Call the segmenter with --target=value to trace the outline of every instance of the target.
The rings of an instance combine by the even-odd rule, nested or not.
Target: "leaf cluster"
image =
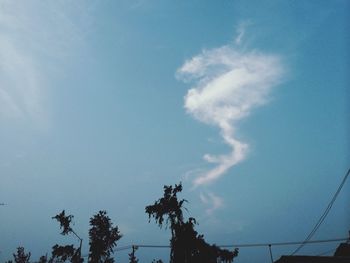
[[[113,252],[113,249],[116,245],[116,243],[122,236],[119,231],[117,226],[113,228],[113,225],[110,219],[107,215],[106,211],[100,211],[90,219],[90,223],[91,227],[89,231],[90,242],[89,243],[90,245],[89,262],[94,263],[102,263],[107,262],[111,263],[115,261],[110,257]]]
[[[166,225],[179,223],[183,221],[183,213],[182,211],[184,202],[187,202],[187,200],[183,199],[179,201],[176,194],[182,191],[182,184],[180,183],[179,185],[171,186],[164,186],[164,193],[163,197],[158,200],[152,205],[146,206],[145,210],[149,217],[149,221],[153,217],[158,225],[162,228],[165,216],[166,218]]]
[[[60,227],[62,230],[61,234],[64,235],[68,235],[71,231],[72,233],[72,229],[70,225],[71,224],[74,217],[75,216],[71,215],[66,216],[65,214],[65,210],[62,211],[62,212],[53,217],[52,218],[52,219],[56,219],[60,224]]]
[[[152,217],[161,229],[165,220],[166,226],[170,226],[171,232],[171,237],[170,242],[171,246],[170,257],[170,263],[217,263],[218,261],[228,263],[233,261],[234,257],[238,256],[238,249],[231,251],[219,248],[215,245],[210,245],[204,240],[204,236],[197,233],[194,228],[197,223],[195,218],[190,217],[186,222],[183,217],[183,205],[186,200],[184,199],[179,200],[177,194],[182,191],[182,187],[181,183],[179,185],[171,186],[164,186],[164,192],[163,197],[158,200],[152,205],[146,206],[145,210],[149,217],[149,222]]]

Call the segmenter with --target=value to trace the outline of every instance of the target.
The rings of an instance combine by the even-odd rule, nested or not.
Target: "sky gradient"
[[[182,182],[184,187],[182,197],[189,200],[187,216],[194,216],[199,222],[197,228],[210,242],[218,244],[295,241],[304,239],[317,221],[333,195],[350,165],[349,88],[350,57],[349,16],[350,5],[348,1],[187,1],[134,0],[102,1],[0,1],[0,203],[7,203],[0,207],[0,262],[9,259],[17,246],[21,245],[32,252],[34,260],[48,252],[55,243],[76,242],[59,236],[59,226],[50,218],[63,209],[75,216],[76,231],[83,237],[86,250],[89,217],[99,210],[107,210],[113,222],[119,226],[124,236],[119,242],[120,246],[136,243],[153,244],[168,244],[169,232],[149,222],[143,208],[162,196],[162,185]],[[347,182],[330,213],[313,239],[347,237],[350,226],[350,186]],[[241,249],[236,262],[265,262],[269,260],[268,249]],[[167,258],[167,250],[139,250],[137,254],[142,262],[150,262],[154,258]],[[318,254],[332,248],[337,244],[306,246],[300,253]],[[274,248],[274,258],[291,253],[295,246]],[[125,259],[127,252],[122,252],[116,259]]]

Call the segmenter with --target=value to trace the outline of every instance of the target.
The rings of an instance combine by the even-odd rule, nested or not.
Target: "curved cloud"
[[[275,55],[265,54],[256,51],[248,52],[243,52],[229,46],[222,47],[203,51],[198,55],[186,61],[177,72],[177,77],[187,82],[193,83],[193,85],[188,91],[184,99],[184,106],[188,113],[198,120],[204,123],[216,126],[220,129],[220,133],[224,141],[231,149],[231,153],[220,155],[215,155],[205,154],[204,158],[207,162],[217,164],[214,168],[199,175],[194,181],[195,186],[206,184],[211,182],[217,179],[225,173],[230,168],[246,158],[249,145],[239,140],[236,136],[237,124],[239,120],[247,117],[253,109],[266,103],[268,100],[271,89],[279,83],[283,73],[281,62],[279,57]]]

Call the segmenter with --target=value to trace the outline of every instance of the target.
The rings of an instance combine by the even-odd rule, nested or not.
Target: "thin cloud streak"
[[[184,106],[187,112],[196,119],[204,123],[218,127],[220,130],[220,134],[226,144],[231,148],[231,152],[227,154],[217,155],[205,154],[203,158],[209,163],[217,164],[210,170],[200,174],[193,182],[195,187],[213,182],[219,178],[224,174],[233,166],[243,161],[246,157],[249,149],[248,145],[240,140],[236,135],[237,131],[238,122],[248,116],[254,108],[263,105],[269,101],[269,96],[271,89],[279,83],[283,74],[282,66],[280,57],[275,55],[261,53],[257,51],[243,52],[236,48],[229,46],[222,47],[209,50],[204,50],[198,55],[186,61],[177,71],[177,77],[182,80],[188,83],[192,83],[192,87],[188,91],[184,99]]]
[[[59,60],[66,57],[82,43],[82,32],[81,27],[87,20],[84,16],[86,12],[86,6],[67,5],[62,1],[49,2],[35,1],[26,2],[20,1],[1,1],[0,6],[1,10],[0,17],[0,120],[20,120],[42,128],[47,126],[49,122],[48,113],[48,99],[49,87],[48,70],[57,68]]]
[[[42,107],[43,103],[42,98],[43,93],[40,89],[43,82],[40,75],[37,71],[37,68],[31,59],[29,58],[19,50],[14,47],[13,43],[6,39],[0,38],[0,66],[1,70],[0,79],[0,117],[11,118],[23,118],[27,117],[33,119],[43,119],[44,111]]]
[[[224,202],[222,198],[218,196],[213,193],[209,193],[205,194],[201,193],[199,196],[202,203],[210,207],[206,209],[206,213],[207,215],[211,215],[218,209],[223,207],[224,206]]]
[[[237,34],[236,38],[235,39],[235,43],[236,45],[240,45],[245,34],[246,28],[246,27],[251,23],[247,21],[245,22],[241,22],[238,26],[236,30]]]

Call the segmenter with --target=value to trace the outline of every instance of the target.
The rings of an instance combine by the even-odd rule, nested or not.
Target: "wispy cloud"
[[[199,197],[200,197],[201,202],[205,205],[209,207],[206,210],[207,215],[211,215],[218,209],[222,207],[223,207],[224,203],[222,198],[218,196],[213,193],[209,193],[207,194],[201,193]]]
[[[263,105],[268,102],[271,89],[279,83],[283,74],[283,70],[280,57],[272,54],[267,54],[254,50],[249,52],[241,51],[236,47],[228,45],[208,50],[204,50],[199,54],[188,60],[177,70],[177,77],[188,83],[192,83],[192,87],[188,91],[184,99],[184,106],[187,112],[196,119],[204,123],[218,127],[221,135],[224,141],[232,150],[227,154],[217,155],[205,154],[204,159],[209,163],[217,164],[210,170],[202,173],[194,179],[194,186],[206,184],[214,181],[226,173],[228,169],[242,161],[246,158],[248,151],[248,145],[240,140],[237,135],[238,122],[248,116],[254,108]],[[240,36],[236,41],[241,42]]]
[[[70,49],[74,48],[74,45],[79,45],[81,36],[80,23],[75,21],[81,21],[85,11],[84,5],[81,5],[80,14],[74,11],[74,4],[70,5],[63,1],[45,2],[47,1],[5,1],[0,2],[0,115],[0,119],[19,119],[27,121],[37,126],[45,126],[48,121],[47,98],[49,81],[47,77],[48,69],[57,67],[57,63],[63,56],[67,57]]]
[[[11,118],[22,118],[27,117],[31,119],[40,120],[44,119],[43,100],[43,92],[41,89],[43,82],[42,78],[39,73],[37,67],[33,61],[14,46],[10,39],[0,38],[0,66],[1,70],[0,77],[0,117]]]
[[[239,23],[236,29],[237,34],[235,39],[235,43],[236,45],[240,45],[244,37],[247,26],[248,26],[252,23],[249,21],[245,21],[240,23]]]

